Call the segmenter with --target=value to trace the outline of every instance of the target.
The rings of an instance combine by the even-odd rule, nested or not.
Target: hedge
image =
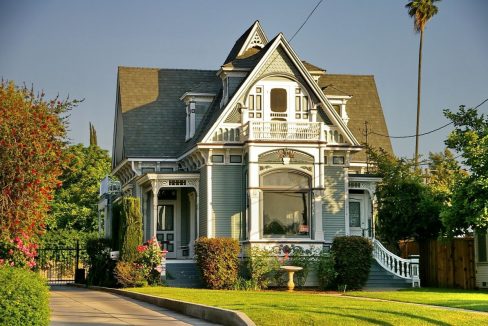
[[[361,289],[367,281],[371,266],[372,254],[372,244],[368,239],[358,236],[343,236],[334,238],[331,250],[335,258],[335,263],[334,265],[337,276],[336,282],[339,287],[343,286],[348,290]]]
[[[238,256],[240,251],[239,243],[237,240],[230,238],[211,238],[201,237],[196,240],[195,245],[195,253],[197,261],[197,264],[201,272],[202,278],[204,283],[207,288],[216,289],[231,289],[237,281],[239,269],[239,260]]]
[[[49,325],[49,294],[45,279],[38,274],[28,270],[3,266],[0,270],[0,325]]]

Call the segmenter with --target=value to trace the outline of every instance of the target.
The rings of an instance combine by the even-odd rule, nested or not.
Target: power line
[[[377,133],[372,131],[372,132],[369,133],[372,134],[380,136],[394,139],[411,138],[416,137],[417,135],[397,136],[393,136]],[[442,126],[432,130],[424,133],[418,134],[418,136],[424,136],[432,133],[442,129],[454,123],[452,121]],[[476,109],[478,108],[488,101],[488,98],[487,98],[475,107],[473,108]]]
[[[289,42],[290,44],[294,38],[300,31],[305,25],[316,10],[324,0],[320,0],[310,13],[302,24],[290,39]]]

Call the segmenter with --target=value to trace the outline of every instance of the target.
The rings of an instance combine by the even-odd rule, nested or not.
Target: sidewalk
[[[159,325],[179,326],[181,325],[216,325],[211,323],[179,314],[167,309],[161,308],[156,306],[113,294],[104,292],[72,287],[60,286],[52,286],[50,292],[51,325],[56,326],[67,325]]]

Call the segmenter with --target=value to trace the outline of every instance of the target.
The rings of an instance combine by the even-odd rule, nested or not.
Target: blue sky
[[[184,0],[180,1],[54,1],[0,0],[0,77],[20,83],[34,84],[35,89],[44,89],[49,97],[56,96],[85,99],[71,114],[69,135],[73,143],[88,143],[90,121],[95,125],[100,146],[111,151],[115,100],[117,66],[212,69],[218,69],[236,40],[255,20],[259,19],[269,39],[281,31],[289,40],[319,0],[285,1],[217,1]],[[292,46],[301,58],[334,73],[374,75],[391,136],[415,134],[418,45],[419,35],[414,33],[413,23],[404,6],[407,1],[379,0],[325,0],[292,42]],[[424,39],[421,132],[429,131],[447,123],[441,112],[446,108],[456,109],[461,104],[474,107],[488,97],[488,1],[481,0],[445,1],[438,3],[440,13],[428,23]],[[441,151],[444,147],[443,141],[451,128],[421,137],[420,152],[425,155],[430,151]],[[393,140],[394,152],[400,156],[413,157],[414,138]],[[488,114],[488,103],[478,109]]]

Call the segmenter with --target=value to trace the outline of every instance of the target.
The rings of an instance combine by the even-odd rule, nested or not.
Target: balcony
[[[237,124],[223,124],[214,134],[212,138],[212,142],[241,143],[245,141],[253,141],[257,140],[266,141],[325,141],[332,144],[344,144],[343,136],[340,134],[336,127],[326,125],[320,122],[297,122],[275,121],[250,121],[243,125]]]

